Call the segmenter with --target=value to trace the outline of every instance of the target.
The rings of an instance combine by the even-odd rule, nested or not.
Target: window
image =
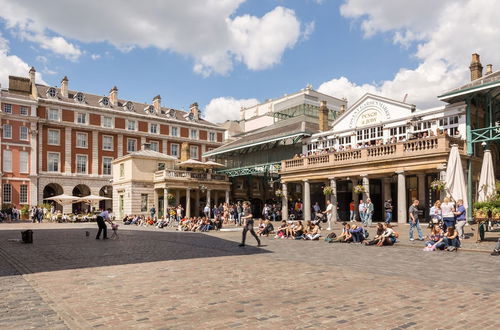
[[[11,114],[12,112],[12,105],[10,104],[3,104],[3,112]]]
[[[158,171],[166,169],[165,168],[165,163],[158,163],[157,168]]]
[[[459,117],[457,116],[450,116],[452,117],[447,117],[439,119],[439,125],[442,130],[447,132],[450,135],[457,135],[458,131],[459,121]]]
[[[107,107],[109,106],[110,102],[108,97],[103,97],[99,102],[102,106]]]
[[[87,133],[76,133],[76,147],[79,148],[87,148],[88,146],[88,145],[87,141],[88,137]]]
[[[20,173],[27,173],[29,172],[28,163],[29,153],[25,151],[21,151],[19,154],[20,160],[19,165],[19,169]]]
[[[20,184],[20,194],[19,203],[22,204],[27,204],[28,202],[28,185],[26,185],[22,184],[21,186]]]
[[[340,137],[339,140],[339,144],[342,145],[347,144],[351,144],[351,136],[347,136],[343,137]]]
[[[87,124],[87,117],[85,113],[77,113],[76,122],[78,124]]]
[[[136,129],[136,122],[132,120],[128,120],[127,123],[127,129],[130,130],[135,131]]]
[[[3,125],[3,138],[6,139],[11,139],[12,137],[12,126],[8,124],[4,124],[6,125]]]
[[[60,121],[59,110],[57,109],[49,109],[48,112],[48,120],[53,121]]]
[[[6,203],[11,203],[12,201],[12,188],[11,184],[4,184],[3,187],[3,202]]]
[[[48,89],[47,92],[47,96],[52,97],[50,98],[55,98],[57,94],[57,92],[55,88],[53,87],[52,87]]]
[[[158,152],[159,150],[159,143],[156,141],[151,141],[149,142],[150,146],[150,150],[152,150]]]
[[[216,133],[214,132],[209,132],[209,136],[208,134],[209,140],[211,142],[215,142],[216,140]]]
[[[141,212],[147,212],[148,210],[148,194],[141,194]]]
[[[125,106],[126,110],[131,111],[135,110],[134,109],[134,106],[132,102],[128,101],[125,104]]]
[[[193,139],[198,139],[198,130],[196,129],[190,129],[190,138]]]
[[[75,95],[74,99],[78,102],[83,103],[85,101],[85,97],[84,97],[83,93],[79,92]]]
[[[77,173],[84,174],[88,173],[87,172],[87,155],[77,155],[76,157],[76,161]]]
[[[136,151],[136,139],[127,139],[127,150],[128,152],[132,152]]]
[[[48,171],[51,172],[59,172],[59,153],[57,153],[49,152],[47,157],[48,167]]]
[[[104,116],[103,118],[102,116],[102,127],[107,128],[113,128],[113,119],[112,117],[108,117]]]
[[[102,148],[103,150],[112,151],[114,149],[113,146],[113,136],[105,136],[107,135],[103,136],[103,144]]]
[[[179,157],[179,144],[171,144],[171,148],[170,152],[171,156],[178,157]]]
[[[179,135],[179,128],[177,127],[171,127],[171,136],[176,137],[180,136]]]
[[[190,146],[190,158],[194,159],[198,159],[198,146]]]
[[[10,150],[4,150],[3,153],[3,171],[6,172],[12,172],[12,151]]]
[[[150,126],[150,133],[155,134],[159,133],[158,132],[158,125],[156,124],[151,123]]]
[[[125,172],[124,169],[124,165],[122,162],[120,165],[120,177],[124,177]]]
[[[60,131],[55,129],[49,129],[48,132],[48,144],[51,145],[59,145],[60,143]]]
[[[104,157],[103,160],[103,169],[102,171],[103,175],[111,175],[112,167],[112,162],[113,158],[109,157]]]
[[[27,141],[28,139],[28,127],[24,126],[21,126],[20,129],[20,140],[22,140]]]
[[[24,116],[28,116],[29,112],[28,107],[24,106],[21,106],[20,109],[20,115]]]

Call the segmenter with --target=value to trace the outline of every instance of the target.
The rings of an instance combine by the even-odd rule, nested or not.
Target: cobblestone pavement
[[[120,240],[94,240],[95,228],[85,229],[89,225],[49,224],[36,227],[32,246],[6,240],[20,235],[15,225],[0,228],[0,290],[3,299],[0,305],[0,328],[88,328],[92,327],[189,329],[194,328],[309,328],[404,329],[499,329],[500,322],[500,258],[484,253],[459,252],[455,253],[441,252],[427,253],[419,249],[402,246],[378,248],[349,244],[329,244],[321,242],[263,239],[264,247],[256,249],[254,238],[248,237],[249,246],[242,248],[236,246],[241,234],[237,232],[225,232],[206,234],[157,231],[135,227],[120,231]],[[84,236],[87,230],[91,231],[90,237]]]

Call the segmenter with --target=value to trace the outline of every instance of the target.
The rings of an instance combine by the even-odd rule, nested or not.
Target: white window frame
[[[48,109],[47,115],[47,119],[50,121],[55,121],[57,122],[61,121],[61,116],[60,109]],[[55,117],[51,115],[54,114],[57,113],[57,118],[55,118]]]
[[[133,152],[137,151],[137,139],[133,138],[127,138],[127,152]],[[129,143],[130,141],[134,141],[134,150],[130,150],[130,148],[128,147],[130,147]]]
[[[104,128],[114,128],[114,118],[110,116],[102,116],[101,126]],[[111,123],[109,126],[105,125],[106,119],[109,119]]]
[[[61,162],[60,153],[58,152],[48,152],[47,155],[47,172],[52,172],[57,173],[61,171]],[[50,156],[52,155],[56,155],[57,157],[57,170],[50,169]]]
[[[108,135],[103,135],[102,138],[102,150],[111,151],[115,150],[114,149],[114,136]],[[105,139],[107,138],[111,138],[111,146],[110,148],[106,148]]]
[[[19,196],[19,204],[28,204],[28,185],[26,184],[22,184],[20,185]]]
[[[149,141],[150,147],[150,149],[154,151],[159,152],[159,142],[157,141]],[[154,145],[156,145],[156,148],[154,149],[151,147]]]
[[[79,174],[88,174],[88,155],[84,154],[76,154],[75,163],[76,161],[76,173]],[[83,158],[85,159],[85,171],[80,171],[79,168],[80,163],[79,162],[80,159],[84,159]]]
[[[88,149],[88,133],[82,132],[76,132],[76,148],[84,149]],[[85,137],[82,141],[81,137]]]
[[[19,172],[24,174],[29,173],[29,152],[25,151],[20,151],[19,154]]]
[[[179,137],[180,135],[180,127],[176,126],[171,126],[170,129],[170,135],[173,137]],[[174,135],[173,133],[174,131],[175,128],[177,134]]]
[[[6,149],[4,149],[2,155],[2,166],[3,172],[12,172],[12,150]]]
[[[217,133],[215,132],[208,132],[208,138],[209,142],[216,142],[217,140]],[[212,138],[213,135],[213,140]]]
[[[189,129],[189,138],[194,140],[198,140],[199,138],[199,133],[198,129]]]
[[[149,123],[149,133],[154,134],[159,134],[159,124],[155,123]],[[153,127],[155,127],[155,129],[153,132]]]
[[[12,114],[12,104],[5,104],[7,103],[3,104],[3,112],[5,113]]]
[[[12,139],[12,125],[8,124],[4,124],[3,127],[3,135],[2,135],[4,139]]]
[[[178,158],[180,157],[180,144],[176,143],[171,143],[170,148],[170,155]],[[174,146],[178,147],[176,149],[176,154],[173,153]]]
[[[88,117],[87,113],[80,112],[76,112],[75,121],[76,124],[83,125],[87,125],[89,120],[88,121]],[[80,119],[82,118],[79,116],[83,116],[84,117],[84,121],[83,123]]]
[[[189,155],[190,157],[188,158],[193,159],[199,159],[199,146],[190,146],[189,151]],[[193,157],[193,150],[196,150],[196,157]]]
[[[29,107],[25,106],[21,106],[20,109],[20,115],[23,116],[28,116],[29,114]],[[26,112],[24,113],[23,111],[25,108]]]
[[[9,183],[4,183],[2,189],[3,187],[2,195],[3,193],[3,203],[12,203],[12,185]]]
[[[103,157],[102,160],[102,174],[105,175],[112,175],[112,165],[113,157]],[[104,168],[105,170],[105,160],[106,160],[108,159],[110,160],[109,165],[109,173],[105,173]]]
[[[129,131],[137,131],[138,128],[137,121],[133,120],[127,120],[126,124],[126,129]],[[130,129],[130,124],[133,123],[134,125],[133,129]]]
[[[48,145],[60,146],[60,130],[58,129],[48,129],[47,136],[47,141]],[[51,132],[53,133],[57,133],[57,142],[51,141]]]
[[[24,126],[20,126],[20,136],[19,134],[20,140],[24,141],[28,141],[29,139],[29,131],[28,127]],[[25,135],[25,137],[22,136]],[[26,132],[23,132],[24,131]]]

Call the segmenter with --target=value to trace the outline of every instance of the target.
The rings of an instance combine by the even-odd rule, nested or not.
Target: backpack
[[[364,238],[367,239],[369,236],[369,232],[367,230],[363,229]]]

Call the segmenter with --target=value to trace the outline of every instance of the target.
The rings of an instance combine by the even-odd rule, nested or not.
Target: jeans
[[[365,220],[366,226],[371,226],[372,224],[372,220],[373,214],[371,211],[370,213],[366,213],[366,218],[365,216],[366,222]]]
[[[386,212],[385,222],[388,223],[390,223],[392,219],[392,212]]]
[[[360,220],[363,224],[364,225],[365,225],[366,219],[366,212],[359,212],[360,216]]]
[[[426,246],[431,245],[435,245],[435,248],[438,249],[442,250],[444,249],[446,245],[444,241],[442,241],[438,243],[437,243],[434,241],[428,241],[427,243],[426,241]]]
[[[237,216],[237,224],[240,225],[241,225],[241,219],[242,213],[238,213]]]
[[[466,223],[466,220],[458,220],[456,224],[456,228],[459,236],[460,238],[464,238],[464,227]]]
[[[409,237],[411,239],[413,239],[413,234],[415,226],[417,229],[418,235],[418,237],[421,241],[423,238],[423,236],[422,231],[419,222],[418,218],[414,223],[410,218],[410,222]]]
[[[260,240],[256,234],[253,228],[253,224],[247,224],[243,229],[242,236],[242,240],[241,244],[243,245],[245,244],[247,232],[250,231],[251,235],[255,238],[259,246],[260,244]]]
[[[461,247],[460,246],[460,242],[458,238],[458,237],[451,239],[450,239],[446,237],[443,240],[444,244],[445,242],[446,247],[453,246],[457,248]]]
[[[350,210],[350,219],[349,217],[350,221],[355,221],[355,212],[352,210]]]
[[[455,225],[455,218],[453,217],[443,217],[443,230],[446,231],[448,227],[454,227]]]
[[[363,231],[359,231],[361,232],[353,232],[352,235],[352,239],[354,243],[361,243],[364,239],[364,235]]]

